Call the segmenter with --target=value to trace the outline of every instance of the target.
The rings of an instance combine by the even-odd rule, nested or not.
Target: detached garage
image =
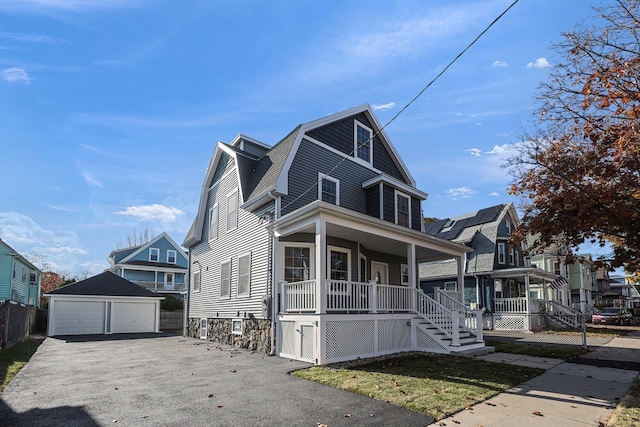
[[[47,336],[91,334],[101,334],[159,332],[160,316],[160,301],[165,298],[108,271],[92,277],[54,290],[44,295],[49,298],[48,323]]]

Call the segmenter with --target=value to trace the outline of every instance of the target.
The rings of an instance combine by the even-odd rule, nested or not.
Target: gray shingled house
[[[363,105],[298,126],[273,147],[240,134],[230,143],[217,142],[203,183],[197,216],[182,245],[189,249],[190,283],[187,306],[188,335],[320,364],[411,350],[419,350],[445,353],[484,346],[481,328],[468,328],[457,312],[434,301],[418,288],[418,263],[454,258],[461,278],[467,246],[422,233],[421,203],[428,196],[416,188],[414,180],[369,106]]]
[[[445,299],[450,297],[456,300],[464,300],[465,307],[483,309],[487,312],[493,313],[491,326],[496,329],[529,330],[537,326],[535,319],[530,315],[544,311],[549,313],[562,311],[568,313],[572,310],[544,296],[550,296],[549,288],[559,275],[532,266],[524,255],[522,245],[510,245],[509,238],[519,223],[519,219],[513,203],[496,205],[467,214],[435,221],[424,225],[424,231],[430,235],[468,246],[472,251],[466,254],[464,280],[458,280],[456,263],[454,259],[428,262],[419,264],[419,274],[420,286],[424,292],[445,305]]]

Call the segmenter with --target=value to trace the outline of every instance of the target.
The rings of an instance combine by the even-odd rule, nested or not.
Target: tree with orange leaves
[[[521,143],[516,145],[516,153],[505,164],[513,179],[509,194],[521,196],[523,216],[521,225],[513,236],[514,243],[532,234],[538,237],[529,250],[535,254],[560,239],[571,248],[588,241],[603,246],[608,242],[613,246],[612,267],[623,267],[630,272],[640,272],[640,0],[617,0],[615,4],[604,8],[594,8],[602,25],[598,27],[577,26],[574,31],[563,34],[563,41],[553,46],[562,60],[552,68],[548,81],[541,84],[536,112],[537,119],[532,129],[524,132]]]

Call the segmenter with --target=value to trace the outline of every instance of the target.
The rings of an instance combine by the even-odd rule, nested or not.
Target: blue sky
[[[510,4],[513,0],[415,1],[269,1],[3,0],[0,4],[0,237],[21,253],[44,255],[52,267],[72,275],[95,274],[108,267],[107,257],[114,248],[126,246],[126,237],[148,228],[153,236],[165,231],[181,243],[195,215],[204,174],[216,141],[230,142],[239,132],[273,145],[299,124],[364,103],[371,104],[384,125]],[[606,5],[612,0],[521,0],[409,108],[385,129],[422,190],[430,194],[423,206],[425,216],[451,217],[515,199],[505,193],[510,179],[500,166],[522,127],[532,120],[533,97],[558,57],[549,46],[577,24],[593,17],[590,5]]]

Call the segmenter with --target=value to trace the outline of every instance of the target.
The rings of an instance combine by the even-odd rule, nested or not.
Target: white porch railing
[[[517,298],[498,298],[494,299],[495,312],[523,313],[527,313],[527,298],[523,297],[519,297]]]
[[[376,284],[375,282],[367,283],[343,281],[328,281],[321,288],[317,279],[299,282],[281,282],[281,313],[318,313],[353,312],[366,313],[389,312],[407,312],[412,310],[411,295],[411,289],[406,286],[395,286]],[[326,297],[326,307],[321,307],[322,297]]]
[[[186,291],[186,285],[183,283],[169,283],[149,281],[132,281],[132,282],[149,290],[155,292],[181,292]]]
[[[569,307],[565,306],[560,303],[556,301],[549,301],[539,300],[544,304],[546,312],[558,319],[562,322],[570,326],[577,328],[581,326],[581,321],[580,317],[584,315],[580,312]]]
[[[470,332],[471,332],[477,335],[478,341],[482,341],[482,335],[483,327],[482,314],[481,310],[469,310],[461,301],[461,292],[456,292],[444,291],[438,288],[434,288],[434,299],[439,303],[451,311],[459,312],[462,320],[461,325]]]

